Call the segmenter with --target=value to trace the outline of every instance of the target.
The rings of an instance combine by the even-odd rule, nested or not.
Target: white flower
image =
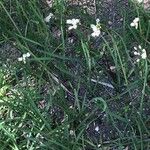
[[[65,22],[70,25],[68,29],[69,30],[76,29],[77,28],[77,24],[80,24],[80,20],[78,19],[69,19]]]
[[[70,135],[74,135],[74,131],[72,130],[70,130]]]
[[[147,58],[147,54],[145,49],[142,49],[141,45],[137,46],[139,47],[134,47],[135,51],[134,50],[134,55],[138,56],[137,57],[136,63],[137,62],[139,62],[141,58],[142,59],[146,59]],[[140,52],[137,51],[138,49],[139,51]]]
[[[22,57],[19,57],[18,60],[19,61],[21,62],[22,60],[25,65],[26,61],[26,58],[30,57],[31,55],[29,52],[27,53],[22,55]]]
[[[135,27],[137,30],[138,26],[139,18],[137,16],[130,25],[131,27]]]
[[[147,57],[146,51],[147,50],[143,49],[142,50],[141,58],[144,59],[148,58]]]
[[[101,144],[98,144],[98,148],[102,147],[101,146]]]
[[[142,49],[141,45],[139,45],[138,48],[141,49]]]
[[[26,57],[30,57],[31,55],[28,51],[26,54]]]
[[[134,55],[140,56],[140,53],[136,51],[135,50]]]
[[[98,37],[99,36],[101,32],[100,29],[101,27],[99,22],[101,21],[98,19],[96,19],[96,25],[92,24],[91,23],[91,27],[93,31],[94,32],[90,35],[93,37]]]
[[[18,61],[23,61],[23,59],[24,58],[20,57],[19,56]]]
[[[97,131],[98,133],[99,129],[99,126],[97,126],[96,128],[95,126],[95,131]]]
[[[45,22],[49,22],[50,20],[54,15],[51,13],[44,19]]]
[[[23,54],[22,57],[24,60],[27,56],[27,54]]]
[[[141,59],[137,59],[136,62],[139,62],[140,60]]]
[[[134,47],[135,50],[137,50],[137,47]]]

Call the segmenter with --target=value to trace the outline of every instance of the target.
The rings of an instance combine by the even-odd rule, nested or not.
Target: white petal
[[[142,49],[142,53],[145,53],[147,51],[144,49]]]
[[[65,22],[68,24],[72,24],[72,20],[69,19]]]
[[[53,16],[53,14],[51,12],[44,20],[46,21],[44,22],[49,22],[50,20]]]
[[[96,21],[97,25],[100,21],[100,19],[97,18]]]
[[[100,31],[99,29],[96,33],[97,33],[97,36],[99,36],[101,32]]]
[[[20,57],[19,56],[18,61],[23,61],[23,59],[24,58]]]
[[[138,29],[138,23],[136,23],[135,26],[136,29]]]
[[[76,29],[77,27],[76,23],[74,26],[73,24],[73,29]]]
[[[26,57],[30,57],[32,55],[28,52],[26,55]]]
[[[133,22],[129,25],[132,27],[136,26],[135,25]]]
[[[80,21],[79,19],[76,19],[72,18],[74,19],[69,19],[65,22],[68,24],[76,25],[81,22]]]
[[[146,59],[147,57],[146,53],[144,53],[141,55],[142,59]]]
[[[146,59],[147,57],[146,50],[144,48],[142,51],[142,56],[141,54],[142,59]]]
[[[26,64],[26,59],[25,60],[24,58],[23,63]]]
[[[100,30],[96,31],[91,34],[91,36],[96,37],[98,37],[100,34]]]
[[[139,57],[140,53],[135,51],[134,54],[134,55],[138,55]]]
[[[96,128],[95,126],[95,131],[97,131],[98,133],[99,129],[99,126],[97,126]]]
[[[91,24],[91,28],[92,28],[94,32],[98,30],[97,29],[96,25]]]
[[[24,60],[27,56],[27,54],[24,54],[22,56]]]
[[[142,49],[141,45],[139,45],[138,48],[141,49]]]
[[[75,24],[79,23],[81,21],[78,19],[76,19],[74,20]]]
[[[69,26],[68,30],[70,30],[74,29],[74,26]]]
[[[70,135],[74,135],[74,131],[72,130],[70,130]]]
[[[139,18],[138,17],[134,19],[134,22],[139,22]]]
[[[95,33],[94,31],[91,35],[92,37],[96,37]]]

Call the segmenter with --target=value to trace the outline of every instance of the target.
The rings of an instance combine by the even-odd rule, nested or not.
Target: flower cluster
[[[91,27],[93,31],[94,32],[90,35],[93,37],[98,37],[100,35],[101,31],[100,32],[101,27],[99,22],[101,21],[98,19],[96,19],[96,25],[92,24],[91,23]]]
[[[94,32],[90,35],[93,37],[98,37],[99,36],[101,32],[100,31],[101,27],[99,22],[101,21],[98,19],[96,19],[96,25],[92,24],[91,23],[91,27],[93,31]],[[68,30],[76,29],[78,24],[80,24],[80,20],[78,19],[70,19],[66,21],[66,23],[72,25],[70,26],[69,26]]]
[[[134,47],[134,51],[135,49],[134,54],[136,57],[136,62],[138,62],[142,59],[146,59],[147,57],[147,55],[146,50],[141,47],[141,45],[137,46],[139,47]],[[135,29],[138,29],[138,27],[140,19],[137,17],[136,17],[130,25],[131,27],[135,27]],[[140,3],[143,1],[141,0],[137,1]]]
[[[50,20],[54,15],[51,13],[44,19],[46,21],[44,22],[49,22]]]
[[[78,24],[80,24],[80,20],[78,19],[69,19],[65,22],[70,25],[68,29],[69,30],[76,29]]]
[[[147,58],[147,54],[145,49],[142,49],[141,45],[137,46],[139,47],[134,47],[134,51],[135,49],[134,54],[136,56],[138,56],[138,59],[135,61],[139,62],[141,58],[142,59],[146,59]]]
[[[136,27],[134,28],[138,29],[139,18],[137,16],[130,25],[132,27]]]
[[[18,61],[25,63],[24,64],[26,63],[26,59],[32,55],[28,52],[28,53],[22,55],[22,57],[20,57],[19,56]]]
[[[93,37],[98,37],[101,33],[100,28],[101,30],[100,21],[99,19],[96,19],[96,25],[92,24],[91,23],[91,27],[93,31],[94,32],[90,35]],[[66,20],[66,24],[68,24],[69,25],[68,30],[77,29],[78,25],[80,24],[80,20],[78,19],[72,18],[74,19],[70,19]],[[49,22],[52,17],[54,17],[54,16],[51,12],[44,20],[45,22]]]

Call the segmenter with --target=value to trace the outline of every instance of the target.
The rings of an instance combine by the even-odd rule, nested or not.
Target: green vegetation
[[[75,7],[67,6],[67,2],[60,0],[55,0],[52,8],[49,8],[46,4],[36,0],[0,0],[0,150],[32,150],[36,149],[43,150],[108,150],[112,149],[117,150],[146,150],[150,149],[150,71],[150,12],[142,7],[144,6],[131,2],[129,3],[130,13],[123,9],[119,10],[122,18],[121,26],[114,29],[109,28],[106,24],[109,20],[99,18],[100,20],[95,27],[96,33],[100,31],[100,35],[96,37],[91,37],[92,31],[91,24],[95,25],[97,17],[89,14],[79,7]],[[67,19],[79,19],[80,24],[74,25],[75,29],[67,30],[71,25],[67,23]],[[49,23],[45,18],[52,12],[54,16],[51,17]],[[139,20],[130,25],[134,18],[139,18]],[[102,6],[97,6],[99,10]]]

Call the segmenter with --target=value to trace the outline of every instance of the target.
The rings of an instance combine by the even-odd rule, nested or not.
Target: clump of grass
[[[136,3],[130,2],[133,13],[129,16],[123,12],[123,22],[121,31],[109,29],[102,21],[94,27],[96,31],[101,34],[97,37],[91,37],[92,29],[90,24],[96,24],[96,19],[91,16],[82,9],[68,7],[66,1],[55,1],[54,6],[50,9],[43,4],[36,1],[29,1],[23,2],[18,0],[6,1],[2,0],[0,3],[0,40],[1,50],[4,50],[3,44],[8,44],[12,46],[12,51],[18,51],[17,56],[21,61],[6,61],[1,58],[0,71],[0,140],[1,149],[62,149],[67,150],[86,149],[148,149],[150,140],[149,121],[149,108],[150,104],[149,100],[150,96],[149,73],[149,31],[150,33],[149,13]],[[77,26],[72,23],[74,29],[68,30],[69,25],[65,22],[71,18],[79,19],[80,23]],[[139,18],[138,29],[130,25],[132,20],[137,17]],[[49,22],[45,22],[44,19],[50,13],[54,13]],[[146,52],[146,56],[143,58],[143,48]],[[24,54],[30,54],[27,58]]]

